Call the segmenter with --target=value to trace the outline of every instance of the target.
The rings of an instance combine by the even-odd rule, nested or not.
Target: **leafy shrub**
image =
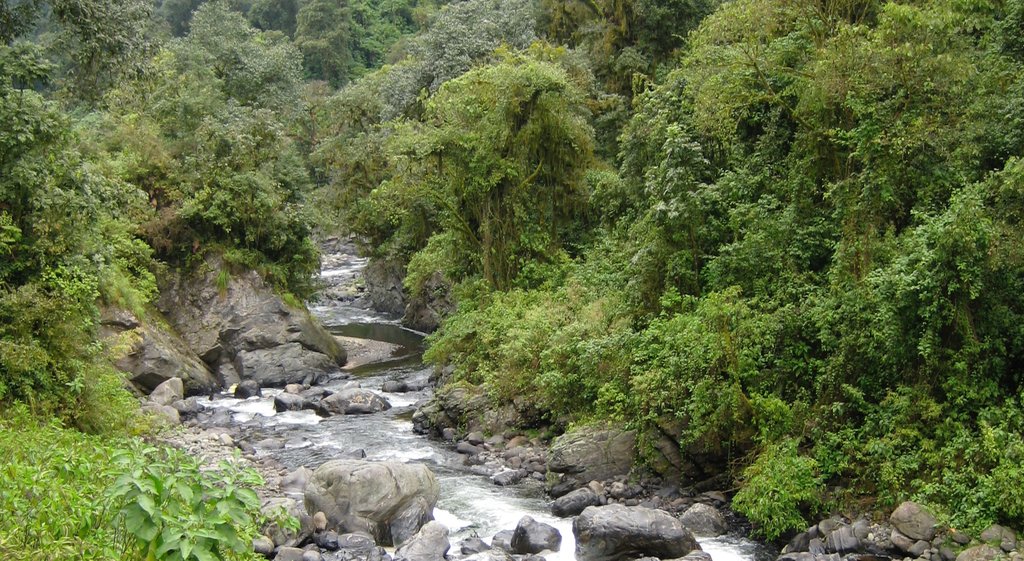
[[[744,470],[742,478],[743,486],[734,498],[733,507],[752,521],[757,532],[768,539],[773,540],[792,530],[804,529],[808,524],[803,514],[817,507],[820,502],[822,487],[815,460],[799,454],[796,439],[789,439],[780,443],[767,445],[752,464]]]

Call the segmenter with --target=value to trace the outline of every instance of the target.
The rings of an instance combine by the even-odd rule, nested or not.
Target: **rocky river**
[[[308,525],[312,521],[303,504],[302,491],[315,468],[329,461],[343,459],[427,466],[436,479],[439,493],[432,517],[447,529],[452,546],[448,558],[465,557],[475,549],[506,540],[525,516],[557,530],[562,540],[557,551],[543,550],[543,558],[553,561],[575,559],[573,517],[555,517],[541,476],[525,477],[512,484],[496,485],[495,475],[508,469],[499,462],[468,461],[470,457],[452,443],[415,433],[412,418],[416,409],[431,397],[430,369],[421,363],[423,334],[403,328],[396,319],[371,309],[361,295],[360,276],[365,260],[343,253],[326,256],[322,274],[326,286],[323,297],[309,306],[312,313],[341,342],[348,352],[348,363],[341,373],[313,387],[262,388],[258,395],[242,398],[226,391],[194,400],[203,413],[190,422],[194,430],[175,444],[202,450],[201,440],[242,448],[271,481],[264,501],[267,506],[282,505],[303,517]],[[386,400],[387,406],[370,414],[331,414],[287,403],[313,395],[322,396],[357,392],[370,393]],[[773,558],[765,547],[738,535],[699,538],[700,546],[715,561],[753,561]],[[277,532],[271,527],[269,543],[256,545],[271,557],[286,558],[290,547],[312,541],[288,532]],[[501,448],[501,442],[477,442],[478,449]],[[337,555],[324,550],[321,559]]]

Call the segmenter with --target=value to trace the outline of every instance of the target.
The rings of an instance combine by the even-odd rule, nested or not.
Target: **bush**
[[[790,438],[780,443],[767,445],[754,462],[742,473],[743,486],[734,498],[733,507],[754,522],[756,532],[770,540],[776,539],[789,531],[802,529],[808,526],[803,512],[812,511],[820,504],[822,485],[815,460],[799,454],[796,440]]]

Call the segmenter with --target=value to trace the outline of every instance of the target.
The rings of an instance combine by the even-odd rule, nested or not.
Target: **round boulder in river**
[[[330,395],[320,401],[318,412],[325,416],[336,415],[370,414],[391,409],[390,403],[381,396],[369,390],[358,388],[349,388]]]
[[[641,507],[628,507],[618,504],[588,507],[573,521],[573,531],[576,541],[576,560],[581,561],[621,561],[643,557],[655,557],[663,559],[676,559],[701,548],[692,535],[678,519],[663,511]]]
[[[380,544],[399,546],[414,535],[425,523],[433,520],[433,509],[439,497],[439,486],[433,474],[425,465],[393,462],[372,462],[357,460],[333,460],[322,465],[314,471],[305,491],[305,505],[309,513],[321,511],[326,514],[329,528],[342,532],[367,532]]]

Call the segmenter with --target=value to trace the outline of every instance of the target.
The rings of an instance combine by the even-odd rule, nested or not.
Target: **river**
[[[321,418],[311,411],[276,413],[273,406],[273,397],[282,390],[264,389],[263,396],[242,400],[227,397],[205,402],[207,406],[228,409],[244,440],[255,445],[259,453],[269,455],[290,469],[306,466],[313,469],[325,461],[341,457],[361,457],[364,453],[367,460],[391,460],[426,463],[439,479],[441,496],[434,513],[436,519],[450,529],[453,548],[464,538],[478,536],[487,540],[498,531],[514,529],[519,519],[526,515],[554,526],[561,532],[563,540],[560,551],[546,557],[551,561],[570,561],[574,559],[572,520],[552,517],[542,483],[528,479],[512,487],[496,487],[486,475],[477,473],[463,464],[463,458],[449,445],[414,433],[411,420],[416,403],[430,398],[431,388],[408,393],[381,393],[381,386],[388,380],[404,380],[424,385],[431,371],[421,363],[422,334],[404,329],[393,319],[344,301],[330,301],[310,306],[310,310],[337,336],[382,343],[387,352],[372,362],[351,369],[354,378],[330,383],[326,388],[335,390],[354,382],[380,393],[393,405],[390,410],[375,414]],[[738,536],[697,540],[715,561],[761,561],[772,558],[761,545]],[[351,282],[366,263],[364,259],[336,255],[326,263],[322,275],[329,284]]]

